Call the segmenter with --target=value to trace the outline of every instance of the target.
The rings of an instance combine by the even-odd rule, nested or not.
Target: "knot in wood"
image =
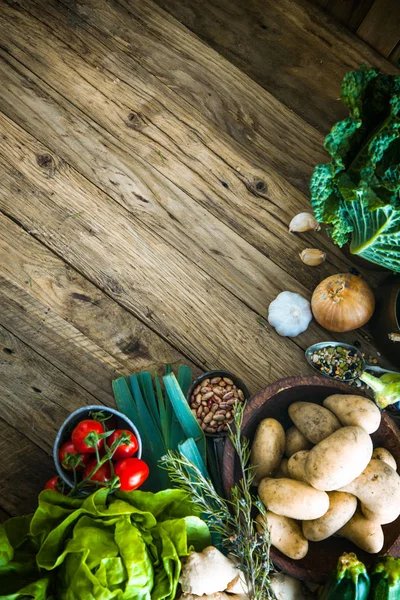
[[[143,123],[142,119],[139,113],[135,112],[136,111],[132,111],[128,114],[127,121],[127,126],[130,128],[138,130],[142,127]]]
[[[262,180],[257,180],[255,183],[255,187],[258,192],[262,192],[266,191],[267,187],[266,183]]]
[[[36,156],[37,162],[37,163],[41,168],[48,169],[54,167],[54,161],[51,155],[47,154],[40,154]]]
[[[251,193],[257,196],[260,196],[265,197],[266,194],[268,189],[267,183],[263,180],[259,178],[257,178],[252,181],[247,183],[246,186]]]

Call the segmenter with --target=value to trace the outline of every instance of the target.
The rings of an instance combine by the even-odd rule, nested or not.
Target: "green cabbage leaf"
[[[174,600],[181,570],[181,559],[189,554],[192,549],[201,550],[211,543],[207,525],[198,517],[185,493],[179,490],[165,490],[156,494],[139,491],[110,493],[104,488],[83,499],[73,499],[50,490],[42,492],[39,497],[39,505],[33,516],[10,519],[0,527],[0,600]]]
[[[379,265],[383,266],[396,272],[400,272],[400,78],[380,73],[378,69],[363,67],[357,71],[346,73],[342,84],[341,95],[343,103],[349,108],[349,117],[335,124],[326,138],[324,146],[331,158],[330,163],[316,166],[310,184],[312,207],[317,220],[330,226],[328,231],[335,243],[341,246],[349,242],[351,252]]]

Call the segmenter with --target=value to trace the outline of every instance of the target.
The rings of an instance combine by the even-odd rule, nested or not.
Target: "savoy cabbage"
[[[349,242],[351,252],[396,272],[400,272],[400,78],[380,73],[378,69],[363,67],[357,71],[346,73],[342,84],[341,97],[343,102],[349,109],[349,117],[335,124],[325,140],[325,148],[331,156],[330,163],[316,166],[310,183],[311,201],[316,219],[331,226],[328,231],[334,241],[340,246]]]

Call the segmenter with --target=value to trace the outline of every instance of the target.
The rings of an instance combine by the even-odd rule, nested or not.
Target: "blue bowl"
[[[128,417],[117,410],[100,405],[90,405],[81,408],[71,413],[61,426],[56,436],[53,448],[53,457],[57,472],[60,477],[68,487],[73,488],[74,484],[71,472],[64,469],[59,459],[59,451],[62,445],[71,438],[72,431],[80,421],[91,418],[90,413],[102,411],[104,413],[113,415],[116,421],[115,429],[125,429],[133,432],[137,439],[138,443],[138,449],[134,456],[141,459],[142,451],[142,445],[140,436],[138,430]]]

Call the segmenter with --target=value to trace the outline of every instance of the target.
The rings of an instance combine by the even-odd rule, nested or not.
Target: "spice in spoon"
[[[315,351],[311,354],[311,360],[316,368],[324,374],[336,379],[349,380],[359,377],[363,371],[363,361],[354,349],[350,349],[339,346],[327,346],[323,348]]]

